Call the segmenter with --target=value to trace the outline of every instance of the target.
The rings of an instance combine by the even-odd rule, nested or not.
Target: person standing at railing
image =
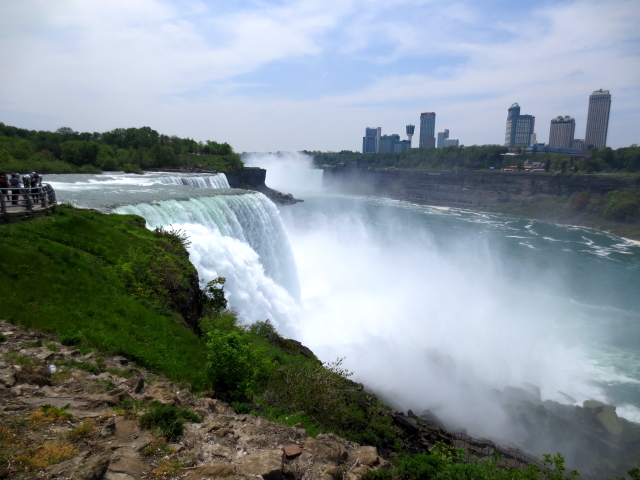
[[[5,194],[8,198],[8,190],[10,186],[7,176],[5,172],[0,172],[0,195],[5,196]]]
[[[20,177],[18,173],[13,173],[11,176],[10,183],[10,187],[12,191],[12,204],[17,206],[18,202],[18,197],[21,192],[20,185]]]

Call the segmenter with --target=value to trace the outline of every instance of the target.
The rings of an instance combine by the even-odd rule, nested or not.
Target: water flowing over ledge
[[[203,283],[222,275],[228,279],[224,289],[230,306],[238,311],[241,319],[247,322],[271,319],[283,333],[292,333],[297,327],[299,313],[300,289],[295,262],[287,234],[275,205],[262,194],[245,190],[225,188],[228,184],[224,174],[205,175],[152,173],[141,176],[117,173],[106,175],[51,175],[47,177],[55,187],[61,202],[84,208],[92,208],[106,212],[136,214],[146,218],[148,229],[160,226],[183,229],[191,240],[190,255]]]
[[[284,331],[291,331],[296,328],[299,308],[300,289],[297,276],[297,270],[287,235],[276,208],[264,195],[258,193],[242,195],[227,195],[193,198],[186,201],[169,200],[151,204],[146,203],[116,208],[117,213],[137,214],[145,218],[149,228],[169,225],[186,231],[192,243],[190,247],[191,259],[204,282],[220,276],[228,278],[225,288],[230,305],[237,310],[243,320],[248,322],[270,319]]]

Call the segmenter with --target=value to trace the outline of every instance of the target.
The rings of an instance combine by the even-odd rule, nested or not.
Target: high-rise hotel
[[[435,127],[435,122],[436,114],[433,112],[426,112],[420,114],[420,125],[419,148],[436,148]]]
[[[604,90],[600,89],[592,93],[589,98],[589,102],[587,122],[585,138],[585,144],[586,148],[594,148],[592,147],[602,148],[606,146],[611,100],[611,96],[608,90]]]
[[[534,142],[535,138],[534,128],[535,126],[535,116],[523,114],[520,114],[520,106],[515,102],[508,110],[508,115],[506,124],[505,139],[505,145],[510,146],[527,146]]]
[[[549,139],[548,144],[550,147],[569,148],[573,148],[575,129],[575,119],[569,116],[559,116],[551,120]]]

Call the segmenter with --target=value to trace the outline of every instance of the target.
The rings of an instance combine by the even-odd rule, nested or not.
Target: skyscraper
[[[523,146],[527,146],[531,144],[534,133],[535,120],[535,116],[529,115],[519,115],[517,119],[515,142],[515,145]]]
[[[394,152],[394,147],[397,142],[400,142],[400,135],[396,134],[389,135],[385,135],[380,138],[380,148],[379,153],[385,153]]]
[[[575,119],[569,116],[559,116],[551,120],[549,139],[548,144],[550,147],[573,148],[573,144],[575,131]]]
[[[604,90],[600,89],[592,93],[589,98],[589,103],[588,114],[585,138],[585,144],[587,148],[597,147],[602,148],[606,146],[611,100],[611,96],[608,90]]]
[[[436,114],[433,112],[427,112],[421,113],[420,120],[420,131],[419,148],[435,148],[436,144],[435,134],[435,118]]]
[[[506,124],[505,141],[505,145],[515,145],[516,135],[516,130],[517,120],[520,114],[520,107],[518,103],[514,103],[508,110],[508,115]]]
[[[535,116],[529,115],[520,115],[520,106],[515,102],[508,110],[508,115],[506,124],[505,139],[505,145],[512,146],[526,146],[531,144],[534,140],[535,136],[534,132],[535,122]]]
[[[373,128],[367,127],[365,133],[365,137],[363,137],[363,147],[362,154],[376,153],[380,152],[381,127]]]
[[[437,148],[442,148],[446,145],[444,145],[444,140],[449,138],[449,130],[444,128],[444,132],[438,132],[437,139]]]

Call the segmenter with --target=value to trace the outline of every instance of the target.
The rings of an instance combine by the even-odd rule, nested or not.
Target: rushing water
[[[228,188],[225,175],[195,176],[188,174],[163,174],[153,173],[142,176],[115,173],[107,175],[51,175],[46,179],[54,186],[60,203],[68,202],[80,207],[140,215],[146,219],[148,228],[162,226],[185,231],[191,239],[190,255],[203,283],[219,276],[226,277],[225,291],[229,302],[245,322],[252,322],[269,318],[284,332],[294,336],[297,329],[300,291],[295,265],[287,235],[275,206],[263,194]]]
[[[320,187],[321,171],[296,171],[288,166],[272,177],[277,187],[305,199],[304,203],[278,209],[262,195],[212,186],[212,180],[194,181],[187,174],[168,181],[166,175],[125,176],[49,176],[61,200],[79,205],[145,216],[150,228],[161,225],[187,230],[192,242],[190,253],[203,281],[219,276],[227,277],[226,293],[230,303],[246,322],[270,317],[285,334],[296,336],[327,361],[343,356],[357,378],[402,409],[430,409],[452,425],[466,426],[471,434],[505,436],[500,412],[494,408],[492,391],[508,386],[539,387],[542,398],[578,404],[589,397],[617,405],[619,415],[640,422],[640,248],[637,243],[592,230],[457,209],[437,208],[384,199],[323,194]]]

